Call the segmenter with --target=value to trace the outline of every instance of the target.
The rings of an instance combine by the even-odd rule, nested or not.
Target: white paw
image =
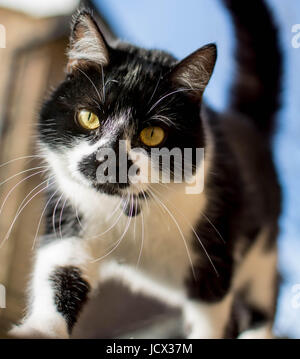
[[[274,337],[271,330],[269,326],[264,326],[254,329],[250,329],[242,333],[238,336],[238,339],[274,339]]]
[[[64,335],[58,335],[51,332],[42,331],[40,330],[25,324],[18,326],[14,326],[8,333],[9,338],[14,339],[65,339],[68,338]]]
[[[209,328],[208,326],[202,327],[195,325],[197,326],[190,326],[187,331],[186,329],[187,336],[186,334],[187,339],[221,339],[222,337],[222,333],[219,328]]]

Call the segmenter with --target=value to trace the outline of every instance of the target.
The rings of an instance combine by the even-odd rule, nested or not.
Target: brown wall
[[[11,160],[10,164],[0,167],[0,183],[13,176],[11,180],[0,186],[0,205],[14,187],[0,215],[0,284],[5,284],[7,291],[7,309],[0,309],[0,337],[2,337],[10,323],[15,323],[22,316],[25,305],[25,294],[33,257],[33,243],[44,204],[42,193],[29,202],[17,220],[7,241],[3,245],[3,240],[24,198],[31,192],[24,204],[44,186],[33,189],[46,179],[39,175],[35,175],[26,180],[25,178],[36,173],[38,169],[15,175],[41,165],[38,158],[27,158],[14,161],[18,157],[35,155],[35,125],[42,99],[46,96],[49,89],[62,79],[65,62],[65,53],[70,17],[63,18],[35,19],[16,12],[0,8],[0,22],[6,27],[7,37],[7,49],[0,49],[0,165]],[[134,296],[118,284],[109,283],[105,286],[91,302],[82,315],[73,336],[79,338],[131,337],[166,337],[176,326],[178,313],[170,312],[158,303],[140,296]],[[114,37],[103,24],[108,39]],[[147,333],[142,329],[150,325],[151,329]]]
[[[0,50],[0,163],[2,164],[22,156],[29,156],[35,154],[35,125],[40,105],[48,89],[62,79],[65,60],[66,37],[64,33],[67,25],[63,18],[36,19],[19,13],[4,9],[0,9],[0,22],[6,27],[6,48]],[[36,175],[25,181],[25,177],[37,173],[36,169],[16,176],[6,183],[0,186],[0,206],[11,190],[16,186],[9,196],[0,216],[0,282],[6,286],[7,294],[7,309],[0,309],[0,330],[4,328],[7,322],[18,320],[24,308],[24,286],[27,279],[33,254],[32,245],[42,209],[42,195],[36,197],[26,206],[16,222],[8,239],[4,244],[3,240],[14,218],[21,202],[32,189],[43,181],[42,176]],[[0,167],[0,183],[20,172],[41,165],[37,158],[28,158],[14,161],[7,165]],[[44,186],[41,186],[28,197],[26,201]],[[18,181],[23,181],[17,187]]]

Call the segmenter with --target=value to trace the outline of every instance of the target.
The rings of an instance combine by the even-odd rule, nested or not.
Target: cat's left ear
[[[209,44],[199,49],[178,63],[172,71],[170,75],[170,78],[172,82],[176,87],[186,89],[188,94],[190,94],[196,101],[200,101],[202,97],[204,91],[210,79],[214,69],[216,61],[217,55],[217,49],[215,44]]]
[[[67,72],[70,73],[77,67],[83,66],[88,62],[97,64],[105,67],[109,62],[109,47],[96,22],[89,11],[85,10],[80,10],[74,17],[71,32],[68,56]]]

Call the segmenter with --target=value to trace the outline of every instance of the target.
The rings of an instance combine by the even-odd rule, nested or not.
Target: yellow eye
[[[100,125],[100,122],[98,116],[91,112],[87,110],[82,110],[78,112],[77,116],[77,120],[80,126],[85,129],[89,130],[93,130],[97,129]]]
[[[151,147],[157,146],[164,140],[165,136],[165,131],[160,127],[155,126],[151,126],[143,129],[140,134],[140,138],[143,143],[148,146]]]

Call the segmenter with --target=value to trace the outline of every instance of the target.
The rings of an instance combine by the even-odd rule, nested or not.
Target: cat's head
[[[54,92],[41,111],[39,126],[39,136],[41,147],[55,175],[65,177],[80,184],[108,194],[119,195],[129,192],[140,195],[142,190],[147,191],[149,184],[140,180],[147,178],[151,184],[150,169],[158,175],[164,170],[161,159],[157,166],[151,166],[153,149],[165,148],[171,150],[175,148],[182,150],[186,148],[196,149],[204,147],[204,137],[200,113],[200,109],[203,92],[212,74],[216,59],[216,45],[208,45],[198,50],[179,63],[173,56],[161,51],[150,51],[119,42],[112,46],[107,43],[90,13],[83,10],[74,18],[68,54],[67,75],[65,80]],[[112,149],[116,155],[115,178],[104,184],[103,178],[112,178],[107,165],[113,163],[107,159]],[[172,158],[170,163],[171,179],[176,167],[184,162],[183,158],[177,161]],[[123,172],[123,180],[119,181],[119,174],[126,164],[131,176]],[[191,161],[195,169],[198,164],[193,154]]]

